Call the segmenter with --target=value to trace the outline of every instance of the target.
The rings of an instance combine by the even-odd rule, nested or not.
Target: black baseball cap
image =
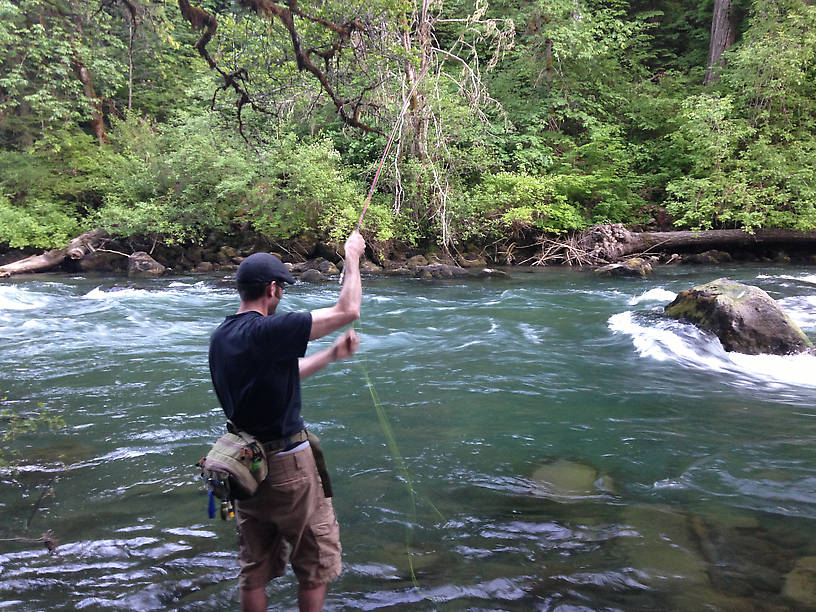
[[[256,253],[251,255],[242,261],[238,268],[236,276],[236,282],[240,284],[265,284],[275,281],[284,281],[294,285],[295,280],[281,260],[277,257],[269,253]]]

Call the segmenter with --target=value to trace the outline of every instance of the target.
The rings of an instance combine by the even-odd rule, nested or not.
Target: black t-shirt
[[[209,354],[210,372],[217,396],[227,417],[239,427],[263,441],[281,438],[292,434],[304,428],[301,412],[301,401],[298,359],[304,356],[311,331],[312,318],[310,313],[284,313],[267,316],[251,311],[226,317],[224,321],[211,336]]]

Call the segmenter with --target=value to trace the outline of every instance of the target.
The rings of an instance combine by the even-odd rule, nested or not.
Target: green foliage
[[[30,246],[47,248],[64,245],[77,234],[78,224],[74,211],[55,203],[33,199],[28,199],[25,207],[14,206],[5,196],[0,195],[0,243],[6,243],[12,247],[19,248]]]
[[[245,214],[251,226],[264,235],[286,238],[313,231],[339,241],[344,239],[357,225],[363,206],[364,186],[350,177],[343,167],[341,158],[328,140],[302,142],[292,134],[287,134],[278,140],[264,158],[264,174],[253,190]],[[383,205],[373,201],[366,216],[366,228],[378,240],[388,240],[395,236],[394,220]]]
[[[240,82],[267,113],[243,106],[241,126],[251,145],[238,136],[234,91],[200,57],[193,46],[199,35],[182,17],[175,2],[142,2],[132,41],[129,14],[117,3],[0,1],[0,242],[18,247],[58,247],[83,230],[99,226],[121,236],[152,236],[171,242],[198,242],[212,231],[235,232],[248,228],[277,240],[308,233],[340,241],[357,224],[370,181],[411,84],[404,70],[424,56],[429,66],[381,176],[365,220],[366,236],[375,240],[436,243],[495,240],[513,232],[532,238],[605,222],[640,223],[644,211],[665,208],[678,228],[816,228],[816,7],[798,0],[734,0],[738,36],[714,85],[702,87],[713,5],[689,0],[535,0],[524,3],[459,1],[436,5],[423,44],[415,5],[391,0],[303,3],[299,7],[317,19],[297,19],[302,46],[329,55],[337,38],[320,20],[358,24],[350,46],[321,64],[336,95],[378,131],[366,133],[343,124],[323,84],[293,61],[291,37],[282,24],[224,2],[200,2],[219,19],[218,32],[207,48],[225,72],[247,76]],[[89,70],[110,140],[101,146],[89,132],[93,105],[77,75],[77,59]]]
[[[750,231],[764,227],[779,227],[809,230],[816,228],[816,190],[811,177],[816,162],[816,8],[797,2],[758,0],[752,4],[752,19],[741,44],[731,51],[717,91],[690,98],[684,103],[672,141],[683,154],[683,174],[666,184],[670,197],[668,209],[676,218],[676,224],[695,228],[740,227]]]
[[[92,76],[95,93],[103,97],[122,85],[126,71],[122,62],[123,42],[110,31],[115,22],[112,15],[88,3],[74,3],[70,7],[63,3],[52,3],[41,0],[22,0],[16,3],[0,0],[0,93],[0,118],[0,132],[10,142],[24,149],[34,143],[43,135],[63,130],[66,124],[89,120],[91,112],[91,103],[77,75],[77,66],[82,64]]]
[[[4,197],[0,198],[0,241],[15,247],[31,246],[44,248],[63,246],[83,228],[82,211],[94,205],[100,197],[98,189],[99,175],[99,151],[91,137],[77,130],[64,130],[42,138],[39,147],[25,152],[0,151],[0,192]]]
[[[587,226],[586,220],[575,206],[570,203],[561,177],[541,177],[512,173],[500,173],[486,176],[482,183],[456,203],[454,228],[459,238],[466,240],[477,238],[494,238],[533,229],[545,232],[556,233]]]
[[[232,134],[210,129],[205,117],[183,116],[171,124],[156,125],[146,118],[131,115],[128,119],[115,123],[110,135],[110,146],[105,152],[106,193],[103,198],[103,204],[93,215],[93,223],[115,235],[155,235],[170,243],[200,241],[209,229],[225,230],[238,210],[247,203],[246,195],[254,184],[262,167],[252,159],[253,153]]]

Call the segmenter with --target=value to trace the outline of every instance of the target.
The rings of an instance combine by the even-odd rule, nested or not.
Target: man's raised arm
[[[329,308],[325,308],[312,311],[312,324],[310,336],[310,340],[315,340],[344,327],[358,318],[360,314],[362,295],[359,260],[365,249],[365,242],[359,232],[353,231],[345,242],[345,261],[343,269],[343,284],[336,304]]]

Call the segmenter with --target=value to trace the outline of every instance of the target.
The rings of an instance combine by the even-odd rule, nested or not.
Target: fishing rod
[[[427,71],[428,64],[421,71],[408,94],[391,132],[382,156],[380,160],[367,196],[357,227],[357,231],[360,231],[377,182],[385,160],[390,150],[393,140],[402,121],[405,113],[420,82]]]
[[[412,513],[416,517],[417,509],[417,493],[405,461],[399,449],[394,432],[385,408],[379,398],[364,361],[360,359],[359,364],[382,430],[393,458],[402,474],[403,480],[409,493]],[[357,225],[357,232],[361,231],[368,208],[385,161],[389,153],[396,134],[402,123],[406,112],[414,94],[427,69],[427,64],[417,77],[398,115],[379,162],[364,204],[360,218]],[[411,580],[414,587],[419,586],[416,576],[410,550],[411,541],[410,534],[406,533],[406,547]],[[441,514],[434,504],[430,503],[431,508],[442,518]],[[344,276],[341,272],[340,281],[342,286]]]
[[[419,84],[427,71],[427,64],[420,72],[408,94],[396,120],[383,152],[366,198],[360,218],[357,225],[356,231],[360,232],[372,197],[383,166],[389,152],[395,136],[403,120],[404,115]],[[344,271],[341,271],[339,282],[342,286],[344,278]]]

